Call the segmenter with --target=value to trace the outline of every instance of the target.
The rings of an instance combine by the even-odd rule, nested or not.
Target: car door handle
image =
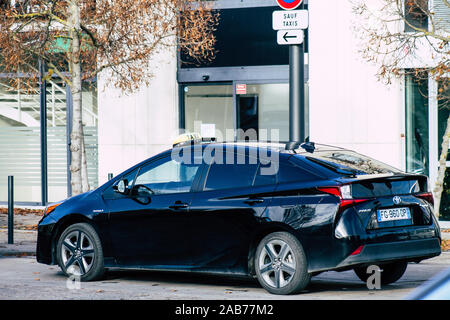
[[[177,203],[176,201],[176,203],[168,207],[171,209],[177,210],[180,209],[188,208],[188,204],[184,203]]]
[[[251,206],[252,206],[259,203],[263,203],[264,201],[264,199],[260,198],[254,198],[246,200],[243,202]]]

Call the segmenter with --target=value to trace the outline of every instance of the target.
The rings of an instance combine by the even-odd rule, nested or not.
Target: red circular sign
[[[278,5],[282,8],[286,10],[292,10],[298,7],[303,1],[304,0],[277,0]]]

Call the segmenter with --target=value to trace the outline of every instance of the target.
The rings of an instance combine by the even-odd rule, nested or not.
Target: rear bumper
[[[367,244],[363,247],[362,251],[358,254],[349,256],[338,265],[337,268],[342,268],[355,265],[368,264],[373,264],[394,261],[398,260],[415,261],[421,260],[437,256],[441,254],[441,250],[439,238],[435,238],[390,242]]]

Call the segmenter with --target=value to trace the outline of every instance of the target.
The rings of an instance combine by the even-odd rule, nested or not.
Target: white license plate
[[[377,210],[377,218],[378,222],[382,222],[400,220],[411,219],[410,209],[406,207],[402,207],[404,208],[396,208]]]

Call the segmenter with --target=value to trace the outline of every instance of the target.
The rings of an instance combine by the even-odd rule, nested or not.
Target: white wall
[[[149,87],[143,86],[139,92],[129,95],[122,94],[120,90],[113,88],[111,84],[103,90],[104,82],[99,76],[98,105],[98,116],[99,186],[107,181],[108,173],[118,174],[135,164],[169,148],[178,129],[178,88],[176,80],[176,58],[175,49],[171,52],[163,52],[152,59],[152,71],[154,75]]]
[[[353,17],[351,5],[349,0],[340,1],[330,0],[309,1],[310,23],[309,43],[310,79],[310,135],[312,141],[346,147],[378,159],[399,168],[404,169],[403,140],[402,136],[404,124],[404,90],[399,80],[388,86],[380,83],[375,76],[377,69],[364,61],[358,51],[359,47],[353,28]]]
[[[363,61],[358,50],[358,44],[352,23],[353,17],[350,1],[315,0],[309,2],[310,12],[310,41],[309,45],[310,81],[310,135],[312,141],[349,148],[378,159],[399,168],[404,169],[404,140],[401,136],[404,132],[404,93],[403,86],[399,81],[387,86],[379,82],[375,76],[377,68]],[[103,83],[100,76],[99,80],[98,105],[99,111],[99,184],[105,183],[108,173],[118,174],[132,165],[170,147],[178,128],[178,94],[176,76],[176,56],[175,51],[154,57],[153,62],[155,76],[149,87],[129,96],[122,95],[120,91],[109,86],[103,91]]]

